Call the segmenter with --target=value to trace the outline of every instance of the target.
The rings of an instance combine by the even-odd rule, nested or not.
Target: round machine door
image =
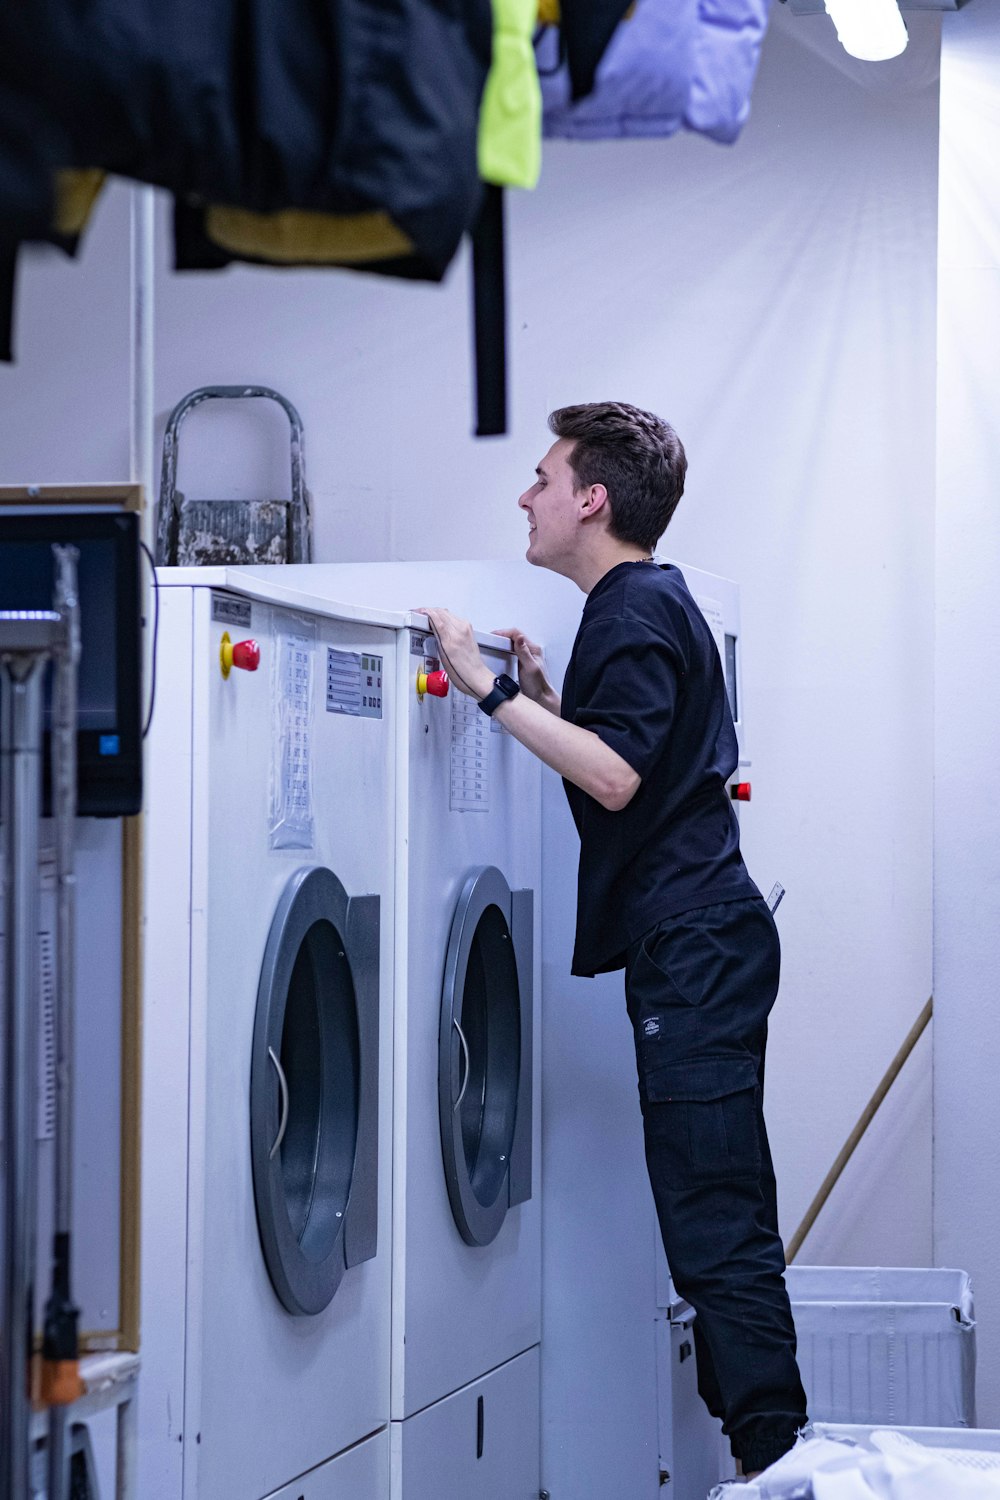
[[[251,1071],[250,1125],[253,1180],[260,1240],[272,1286],[285,1308],[294,1315],[316,1315],[331,1302],[351,1257],[348,1251],[348,1215],[358,1190],[358,1166],[369,1159],[361,1143],[378,1124],[371,1117],[371,1089],[365,1077],[368,1027],[361,1010],[350,945],[351,906],[343,886],[330,870],[318,867],[298,871],[287,884],[272,921],[259,981]],[[371,1212],[375,1195],[365,1190],[363,1207]]]
[[[445,1174],[454,1219],[462,1237],[469,1245],[487,1245],[497,1237],[510,1205],[530,1196],[531,1112],[531,892],[513,893],[497,868],[485,867],[469,875],[454,915],[446,961],[439,1040],[439,1112]]]

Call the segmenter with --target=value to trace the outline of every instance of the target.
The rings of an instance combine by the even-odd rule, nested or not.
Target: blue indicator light
[[[115,734],[107,734],[99,736],[99,754],[102,756],[113,756],[120,754],[120,737]]]

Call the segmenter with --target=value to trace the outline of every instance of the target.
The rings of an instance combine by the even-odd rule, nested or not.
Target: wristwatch
[[[519,684],[507,674],[501,674],[494,679],[494,686],[490,693],[478,702],[478,706],[487,716],[491,716],[501,703],[508,701],[516,696],[520,691]]]

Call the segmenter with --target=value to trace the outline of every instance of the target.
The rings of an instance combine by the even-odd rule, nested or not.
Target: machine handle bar
[[[268,1046],[268,1054],[277,1074],[280,1094],[280,1118],[278,1132],[269,1154],[269,1159],[273,1161],[280,1148],[287,1128],[289,1112],[289,1095],[286,1077],[273,1047]]]
[[[465,1072],[460,1091],[453,1108],[456,1112],[460,1108],[466,1092],[471,1071],[470,1056],[467,1042],[457,1017],[453,1017],[453,1025],[458,1034],[465,1060]]]

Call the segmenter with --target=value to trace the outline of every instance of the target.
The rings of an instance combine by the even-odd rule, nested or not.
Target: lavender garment
[[[549,26],[540,37],[536,50],[543,92],[543,135],[584,140],[623,137],[666,137],[685,127],[727,144],[736,140],[749,114],[750,99],[771,0],[638,0],[634,13],[618,27],[598,69],[594,91],[572,106],[567,68],[558,64],[558,30]]]

